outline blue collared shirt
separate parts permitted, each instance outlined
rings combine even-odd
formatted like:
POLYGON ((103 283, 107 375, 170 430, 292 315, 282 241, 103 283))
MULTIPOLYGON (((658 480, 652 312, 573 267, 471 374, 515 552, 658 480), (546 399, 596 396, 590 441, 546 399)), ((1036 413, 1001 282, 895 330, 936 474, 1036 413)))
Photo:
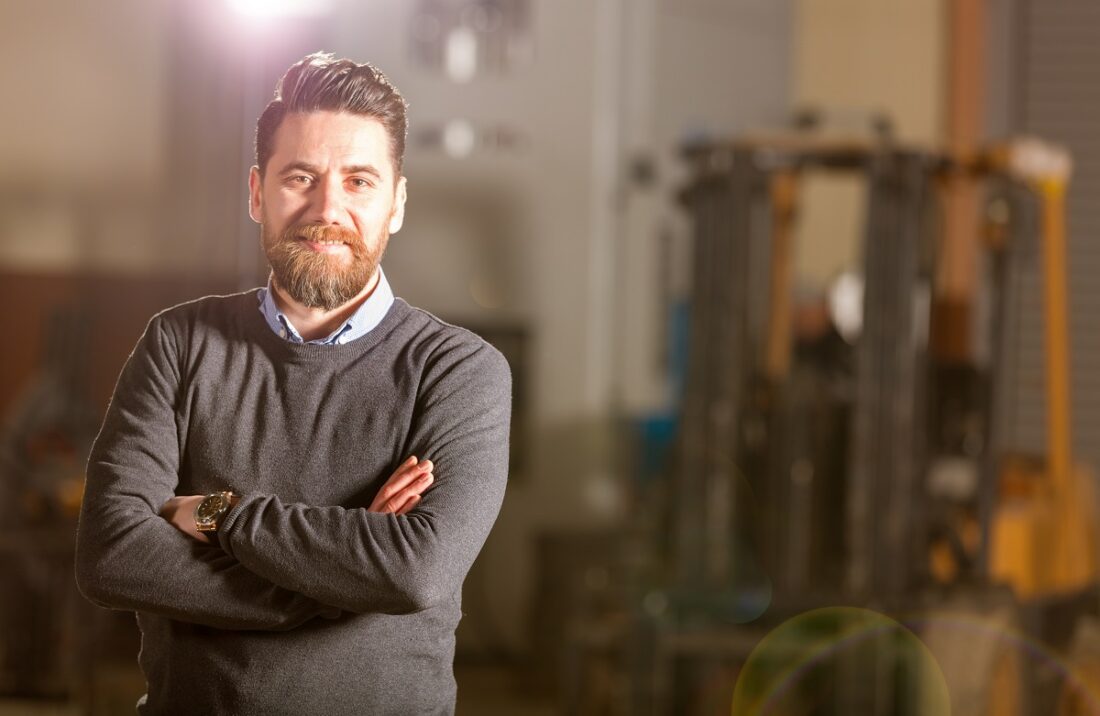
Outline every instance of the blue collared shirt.
MULTIPOLYGON (((380 266, 378 282, 370 295, 341 327, 325 338, 307 341, 311 344, 328 345, 337 345, 347 343, 365 335, 375 328, 383 319, 394 302, 394 294, 380 266)), ((287 317, 279 309, 274 300, 270 278, 267 286, 258 290, 259 309, 271 329, 278 335, 288 341, 298 343, 307 343, 293 326, 287 317)))

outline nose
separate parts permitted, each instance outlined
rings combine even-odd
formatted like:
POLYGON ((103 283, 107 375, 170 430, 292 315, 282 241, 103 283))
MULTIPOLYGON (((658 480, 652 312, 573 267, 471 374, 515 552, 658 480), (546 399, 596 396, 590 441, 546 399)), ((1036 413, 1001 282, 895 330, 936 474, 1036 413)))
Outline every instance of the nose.
POLYGON ((315 187, 312 205, 312 221, 327 225, 346 225, 343 203, 343 197, 338 184, 331 181, 319 181, 315 187))

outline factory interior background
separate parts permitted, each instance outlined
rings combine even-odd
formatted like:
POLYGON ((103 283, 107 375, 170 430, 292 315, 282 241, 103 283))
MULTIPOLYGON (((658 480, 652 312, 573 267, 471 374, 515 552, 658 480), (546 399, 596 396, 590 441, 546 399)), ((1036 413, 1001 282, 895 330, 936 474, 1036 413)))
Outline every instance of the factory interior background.
POLYGON ((1095 477, 1100 461, 1100 6, 1089 0, 10 0, 0 4, 0 329, 0 697, 0 714, 130 714, 143 689, 134 616, 89 605, 73 584, 73 539, 87 456, 121 366, 153 313, 188 299, 263 285, 268 271, 245 203, 255 121, 286 66, 318 49, 378 65, 409 100, 407 220, 382 262, 396 295, 481 335, 505 353, 515 377, 511 475, 501 515, 465 585, 455 664, 459 714, 666 714, 995 715, 1100 714, 1100 571, 1095 477))

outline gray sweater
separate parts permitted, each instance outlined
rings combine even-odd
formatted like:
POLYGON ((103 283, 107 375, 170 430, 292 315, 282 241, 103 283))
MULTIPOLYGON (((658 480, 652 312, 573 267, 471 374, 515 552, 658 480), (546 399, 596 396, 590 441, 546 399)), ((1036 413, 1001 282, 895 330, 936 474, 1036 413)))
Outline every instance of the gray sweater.
POLYGON ((502 355, 478 337, 397 300, 379 326, 360 339, 336 347, 288 343, 265 324, 253 292, 186 303, 155 316, 125 366, 90 458, 77 542, 77 582, 84 595, 99 605, 136 612, 143 637, 140 659, 149 690, 137 706, 141 714, 432 714, 453 712, 456 694, 452 665, 462 583, 496 517, 503 498, 508 462, 511 373, 502 355), (199 544, 157 515, 172 495, 202 494, 229 488, 244 496, 218 532, 220 546, 199 544), (434 461, 435 482, 414 510, 403 516, 367 512, 374 495, 399 464, 411 454, 434 461))

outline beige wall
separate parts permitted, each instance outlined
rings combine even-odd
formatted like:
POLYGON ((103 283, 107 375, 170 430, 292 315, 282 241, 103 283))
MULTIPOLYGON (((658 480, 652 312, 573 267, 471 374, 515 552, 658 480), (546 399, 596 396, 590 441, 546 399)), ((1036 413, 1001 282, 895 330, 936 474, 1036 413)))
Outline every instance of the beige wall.
POLYGON ((108 3, 85 3, 68 0, 39 0, 32 2, 4 3, 0 14, 0 82, 6 98, 0 105, 0 182, 37 180, 104 184, 120 182, 133 184, 159 179, 164 120, 161 91, 163 28, 161 3, 138 0, 118 0, 108 3))
POLYGON ((142 271, 158 267, 158 253, 147 249, 146 239, 153 217, 149 205, 163 174, 164 105, 162 101, 165 33, 160 0, 117 0, 107 3, 88 3, 69 0, 40 0, 36 2, 0 3, 0 82, 6 99, 0 103, 0 268, 36 271, 63 271, 81 268, 142 271))
POLYGON ((942 137, 943 82, 946 27, 943 3, 938 0, 797 0, 795 21, 795 75, 793 85, 796 103, 838 107, 883 110, 893 117, 902 140, 936 144, 942 137))
MULTIPOLYGON (((851 112, 882 112, 891 117, 899 140, 930 146, 942 143, 945 88, 945 53, 948 38, 944 3, 939 0, 796 0, 793 87, 795 105, 851 112)), ((865 205, 861 182, 842 177, 814 177, 805 185, 799 234, 798 273, 807 284, 822 285, 836 272, 858 260, 858 239, 865 205)))

